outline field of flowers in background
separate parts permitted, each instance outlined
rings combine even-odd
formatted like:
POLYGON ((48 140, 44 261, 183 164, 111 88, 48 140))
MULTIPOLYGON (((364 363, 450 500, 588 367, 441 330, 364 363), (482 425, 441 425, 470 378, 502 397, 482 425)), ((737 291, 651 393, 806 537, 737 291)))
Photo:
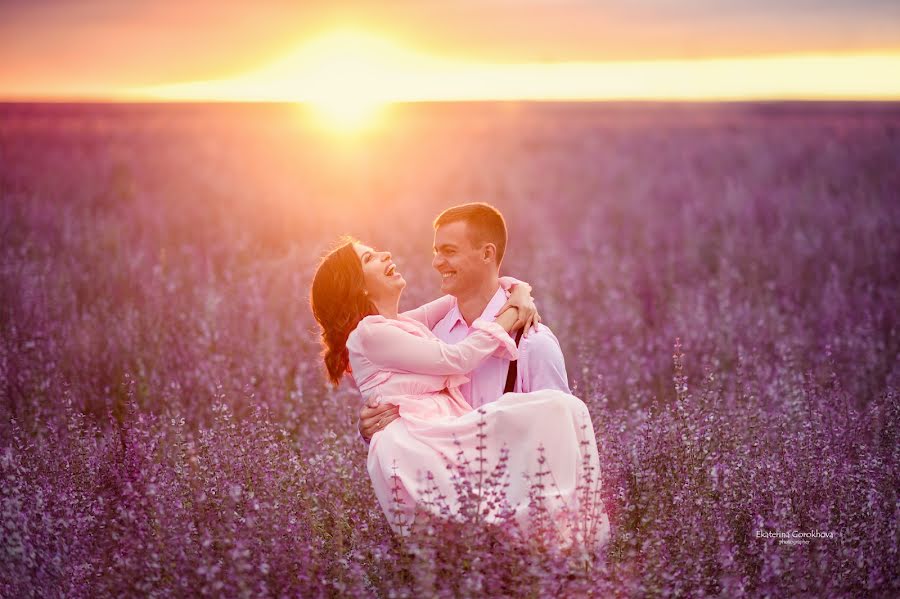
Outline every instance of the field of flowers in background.
POLYGON ((483 105, 404 108, 388 128, 356 140, 336 140, 307 127, 295 108, 5 105, 0 114, 0 596, 567 596, 896 596, 900 591, 900 418, 897 308, 900 304, 900 110, 896 105, 574 106, 483 105), (365 473, 365 448, 356 434, 357 399, 352 387, 326 388, 307 296, 313 265, 338 234, 349 233, 391 251, 409 283, 404 308, 437 296, 438 280, 431 268, 431 220, 443 207, 469 201, 492 202, 505 213, 512 235, 503 271, 531 282, 542 315, 561 340, 574 393, 588 403, 598 437, 613 538, 589 567, 466 527, 436 531, 407 543, 392 538, 365 473), (797 545, 757 535, 780 531, 835 533, 797 545))

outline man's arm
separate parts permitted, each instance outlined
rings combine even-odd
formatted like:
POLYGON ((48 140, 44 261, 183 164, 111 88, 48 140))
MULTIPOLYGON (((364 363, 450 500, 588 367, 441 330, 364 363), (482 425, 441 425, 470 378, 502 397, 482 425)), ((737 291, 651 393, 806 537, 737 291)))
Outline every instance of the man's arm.
POLYGON ((360 435, 363 441, 368 445, 374 433, 385 428, 389 424, 399 417, 399 406, 389 403, 385 403, 378 405, 371 399, 364 403, 360 409, 357 426, 360 435))
POLYGON ((530 335, 520 341, 520 351, 517 372, 518 383, 517 387, 520 392, 528 392, 544 389, 552 389, 571 393, 568 383, 564 357, 558 340, 549 327, 539 323, 537 332, 530 335))

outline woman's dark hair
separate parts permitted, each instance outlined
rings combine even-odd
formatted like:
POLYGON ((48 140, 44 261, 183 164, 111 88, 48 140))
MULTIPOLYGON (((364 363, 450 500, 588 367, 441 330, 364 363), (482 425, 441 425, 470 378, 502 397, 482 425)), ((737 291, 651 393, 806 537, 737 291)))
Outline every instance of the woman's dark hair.
POLYGON ((313 314, 321 329, 322 355, 330 382, 336 387, 345 373, 349 372, 349 353, 346 347, 347 338, 365 316, 377 314, 377 310, 366 294, 363 270, 358 256, 353 246, 354 239, 347 237, 340 239, 340 245, 323 258, 316 270, 311 287, 311 306, 313 314))

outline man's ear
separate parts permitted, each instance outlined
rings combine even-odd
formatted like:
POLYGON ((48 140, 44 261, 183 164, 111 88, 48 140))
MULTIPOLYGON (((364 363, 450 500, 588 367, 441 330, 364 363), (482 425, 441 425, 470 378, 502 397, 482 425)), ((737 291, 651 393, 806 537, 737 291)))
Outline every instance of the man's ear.
POLYGON ((483 259, 487 262, 493 259, 495 260, 497 251, 496 246, 492 243, 486 243, 482 249, 482 253, 483 259))

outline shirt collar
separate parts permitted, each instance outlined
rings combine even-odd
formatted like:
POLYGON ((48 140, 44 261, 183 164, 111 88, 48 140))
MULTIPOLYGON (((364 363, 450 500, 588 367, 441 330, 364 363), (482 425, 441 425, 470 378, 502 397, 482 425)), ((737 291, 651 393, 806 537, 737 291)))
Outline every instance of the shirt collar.
MULTIPOLYGON (((480 317, 481 318, 493 321, 496 315, 499 310, 507 300, 507 296, 505 290, 499 286, 494 295, 486 306, 480 317)), ((448 313, 447 317, 450 323, 450 330, 459 325, 469 327, 463 318, 459 309, 458 300, 448 313)))

